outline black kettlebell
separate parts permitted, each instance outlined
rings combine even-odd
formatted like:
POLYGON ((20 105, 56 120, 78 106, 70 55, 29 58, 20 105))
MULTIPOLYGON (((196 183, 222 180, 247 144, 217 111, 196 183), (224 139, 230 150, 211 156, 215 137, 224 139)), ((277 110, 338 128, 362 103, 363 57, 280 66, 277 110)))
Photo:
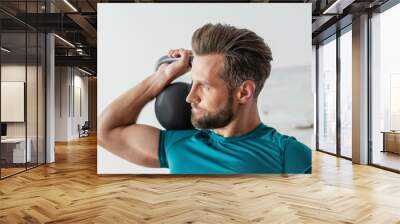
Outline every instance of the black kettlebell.
MULTIPOLYGON (((191 122, 191 108, 190 104, 186 102, 186 98, 190 91, 191 84, 183 82, 177 82, 169 84, 156 98, 155 105, 155 112, 157 119, 162 126, 168 130, 177 130, 194 129, 194 128, 191 122)), ((156 71, 160 65, 164 63, 172 63, 180 58, 170 58, 167 56, 162 56, 158 61, 156 67, 156 71)), ((192 56, 190 58, 189 66, 191 64, 192 56)))

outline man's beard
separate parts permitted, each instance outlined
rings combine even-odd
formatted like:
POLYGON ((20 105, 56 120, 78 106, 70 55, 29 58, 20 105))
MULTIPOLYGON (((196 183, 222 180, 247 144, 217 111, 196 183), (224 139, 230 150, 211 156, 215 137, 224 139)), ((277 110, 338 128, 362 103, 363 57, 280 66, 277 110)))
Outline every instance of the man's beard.
POLYGON ((191 117, 191 121, 194 127, 200 129, 215 129, 219 128, 224 127, 230 123, 234 116, 233 109, 233 97, 232 93, 229 93, 228 99, 226 105, 220 110, 212 113, 208 112, 204 112, 206 113, 201 117, 196 119, 193 113, 192 113, 191 117))

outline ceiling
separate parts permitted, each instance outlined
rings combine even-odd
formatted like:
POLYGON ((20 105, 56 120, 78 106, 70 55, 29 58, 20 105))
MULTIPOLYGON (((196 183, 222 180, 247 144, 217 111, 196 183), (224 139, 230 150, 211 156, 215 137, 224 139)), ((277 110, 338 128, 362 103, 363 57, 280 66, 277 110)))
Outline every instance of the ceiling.
MULTIPOLYGON (((25 40, 23 37, 24 30, 44 32, 55 32, 60 38, 55 38, 56 50, 56 65, 66 65, 83 67, 96 73, 97 41, 97 3, 146 3, 150 2, 161 3, 166 3, 177 2, 181 3, 188 2, 208 3, 215 2, 230 2, 243 3, 247 2, 262 3, 312 3, 312 10, 313 14, 312 19, 313 42, 318 41, 334 32, 332 28, 339 19, 343 19, 347 16, 351 23, 351 17, 367 10, 375 8, 386 2, 388 0, 340 0, 338 5, 334 0, 272 0, 262 1, 258 0, 250 1, 198 1, 194 0, 190 1, 146 0, 47 0, 47 8, 45 0, 1 0, 0 5, 0 23, 2 32, 5 33, 2 38, 6 38, 2 43, 5 41, 18 52, 25 49, 17 46, 25 46, 25 40)), ((34 43, 29 43, 27 52, 33 52, 36 47, 34 43)))

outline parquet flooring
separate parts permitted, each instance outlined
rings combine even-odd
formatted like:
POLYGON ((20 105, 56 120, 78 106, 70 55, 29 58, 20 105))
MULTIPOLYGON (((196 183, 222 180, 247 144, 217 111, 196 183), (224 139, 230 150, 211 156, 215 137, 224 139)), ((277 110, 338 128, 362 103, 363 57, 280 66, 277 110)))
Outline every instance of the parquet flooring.
POLYGON ((25 167, 21 168, 17 167, 19 168, 7 168, 9 167, 5 168, 3 168, 5 167, 1 168, 1 173, 2 177, 6 177, 14 174, 25 170, 25 167))
POLYGON ((296 175, 285 177, 278 175, 157 175, 96 175, 96 137, 81 138, 81 140, 67 143, 57 143, 56 148, 56 163, 45 165, 0 181, 0 223, 214 223, 374 223, 400 223, 400 175, 369 166, 356 165, 347 160, 341 159, 319 152, 313 152, 313 175, 296 175))

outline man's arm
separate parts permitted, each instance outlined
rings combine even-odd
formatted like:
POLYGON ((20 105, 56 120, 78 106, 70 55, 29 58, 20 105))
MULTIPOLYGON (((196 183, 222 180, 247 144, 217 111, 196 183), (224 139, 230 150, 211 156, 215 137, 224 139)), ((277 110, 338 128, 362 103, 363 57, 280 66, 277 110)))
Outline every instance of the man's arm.
POLYGON ((190 51, 181 49, 180 50, 170 51, 168 55, 171 57, 181 57, 180 60, 169 65, 165 64, 161 65, 158 70, 140 83, 120 96, 105 108, 99 117, 98 136, 98 143, 107 150, 120 157, 128 161, 147 167, 160 167, 158 155, 158 147, 160 130, 152 126, 136 123, 138 116, 145 105, 155 97, 170 83, 175 79, 185 73, 189 68, 188 64, 190 51))

